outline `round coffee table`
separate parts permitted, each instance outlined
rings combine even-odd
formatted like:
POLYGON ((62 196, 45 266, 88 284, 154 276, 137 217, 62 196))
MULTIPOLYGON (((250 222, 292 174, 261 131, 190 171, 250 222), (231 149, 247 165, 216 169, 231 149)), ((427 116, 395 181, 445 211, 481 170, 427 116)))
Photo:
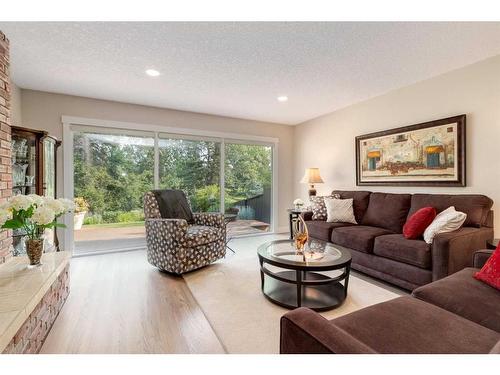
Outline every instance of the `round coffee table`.
POLYGON ((258 251, 261 279, 261 289, 267 299, 283 307, 291 309, 303 306, 318 311, 330 310, 341 305, 347 296, 347 292, 351 261, 351 254, 347 249, 339 248, 332 244, 318 240, 311 240, 306 246, 305 254, 297 254, 293 240, 275 240, 259 246, 258 251), (328 275, 324 272, 340 270, 336 275, 328 275))

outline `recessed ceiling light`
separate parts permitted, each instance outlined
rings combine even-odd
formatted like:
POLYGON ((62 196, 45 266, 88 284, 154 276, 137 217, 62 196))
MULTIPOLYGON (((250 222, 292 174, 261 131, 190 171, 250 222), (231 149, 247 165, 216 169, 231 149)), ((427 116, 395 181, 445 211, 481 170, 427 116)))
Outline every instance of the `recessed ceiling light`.
POLYGON ((288 97, 286 96, 278 96, 277 99, 279 102, 284 102, 288 101, 288 97))
POLYGON ((146 72, 146 74, 152 77, 156 77, 160 75, 160 72, 154 69, 148 69, 144 72, 146 72))

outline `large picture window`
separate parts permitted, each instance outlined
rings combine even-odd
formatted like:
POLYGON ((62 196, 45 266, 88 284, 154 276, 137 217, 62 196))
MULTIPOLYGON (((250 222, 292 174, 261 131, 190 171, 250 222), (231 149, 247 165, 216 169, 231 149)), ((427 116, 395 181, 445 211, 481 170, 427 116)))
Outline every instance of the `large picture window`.
POLYGON ((185 192, 194 212, 220 212, 226 215, 228 236, 250 235, 268 232, 272 229, 273 203, 273 144, 268 144, 213 137, 202 137, 156 132, 143 132, 113 128, 77 126, 71 127, 73 159, 73 195, 81 206, 79 212, 75 215, 73 241, 74 253, 79 255, 92 253, 125 250, 145 247, 144 219, 142 199, 145 193, 153 189, 180 189, 185 192))
POLYGON ((198 140, 189 140, 169 137, 165 135, 160 135, 159 143, 159 188, 180 189, 186 193, 191 204, 193 211, 198 212, 219 212, 221 209, 220 180, 221 142, 198 140))

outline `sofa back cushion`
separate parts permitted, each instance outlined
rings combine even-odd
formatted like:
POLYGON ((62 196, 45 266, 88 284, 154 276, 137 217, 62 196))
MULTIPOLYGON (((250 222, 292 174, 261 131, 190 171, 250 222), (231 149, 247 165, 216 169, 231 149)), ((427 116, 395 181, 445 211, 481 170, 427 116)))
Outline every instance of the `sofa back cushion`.
POLYGON ((361 223, 367 226, 374 226, 387 229, 395 233, 402 233, 402 228, 406 221, 411 203, 411 194, 376 193, 372 193, 369 200, 369 204, 361 223))
POLYGON ((486 224, 487 219, 491 208, 493 204, 492 200, 486 196, 482 195, 457 195, 435 194, 413 194, 411 201, 411 207, 408 216, 410 216, 421 208, 430 206, 436 208, 437 214, 451 206, 454 206, 457 211, 464 212, 467 216, 464 226, 468 226, 479 227, 486 224))
POLYGON ((352 191, 334 190, 331 195, 337 194, 340 199, 353 199, 353 205, 354 215, 357 223, 360 223, 368 207, 371 192, 367 191, 352 191))

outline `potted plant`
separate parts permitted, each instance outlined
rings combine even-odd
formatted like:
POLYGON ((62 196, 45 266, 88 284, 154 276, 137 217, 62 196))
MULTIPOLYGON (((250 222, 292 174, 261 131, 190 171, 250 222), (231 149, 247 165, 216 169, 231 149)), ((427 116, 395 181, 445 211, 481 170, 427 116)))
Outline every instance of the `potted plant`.
POLYGON ((79 230, 82 228, 84 221, 85 216, 89 209, 89 205, 86 200, 82 197, 78 197, 74 199, 74 207, 75 205, 74 214, 74 230, 79 230))
POLYGON ((74 205, 72 201, 65 199, 56 199, 49 197, 45 197, 34 194, 28 195, 19 195, 12 197, 5 203, 0 206, 0 229, 21 229, 27 234, 26 247, 30 265, 35 266, 40 265, 40 260, 43 253, 43 236, 45 229, 59 227, 65 227, 65 225, 57 222, 57 219, 64 214, 74 209, 74 205))

